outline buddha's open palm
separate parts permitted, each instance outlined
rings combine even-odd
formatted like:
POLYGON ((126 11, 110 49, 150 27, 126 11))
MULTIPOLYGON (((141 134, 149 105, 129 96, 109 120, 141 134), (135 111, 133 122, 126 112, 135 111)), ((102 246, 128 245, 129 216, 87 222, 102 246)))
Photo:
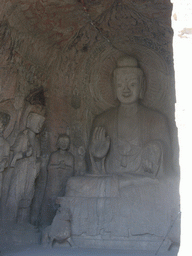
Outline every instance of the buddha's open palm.
POLYGON ((90 147, 90 151, 93 156, 99 158, 104 158, 106 155, 109 149, 110 143, 110 137, 108 136, 106 136, 106 131, 104 127, 96 127, 93 133, 92 139, 90 147))

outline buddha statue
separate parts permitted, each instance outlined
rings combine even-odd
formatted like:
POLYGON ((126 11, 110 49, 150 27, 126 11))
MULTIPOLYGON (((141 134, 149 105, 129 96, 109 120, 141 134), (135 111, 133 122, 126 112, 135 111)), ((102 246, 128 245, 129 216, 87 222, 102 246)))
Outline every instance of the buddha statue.
MULTIPOLYGON (((70 178, 67 183, 65 197, 58 198, 57 202, 60 206, 49 230, 57 230, 55 238, 62 233, 63 240, 67 237, 63 235, 70 229, 71 239, 76 246, 82 247, 111 248, 140 249, 143 245, 153 251, 163 240, 168 228, 173 222, 172 218, 178 214, 178 207, 175 201, 177 193, 175 189, 175 181, 172 175, 168 175, 172 169, 171 166, 171 147, 168 124, 165 116, 157 111, 148 108, 141 103, 145 90, 144 75, 143 71, 139 68, 137 60, 131 57, 125 57, 117 60, 117 66, 113 73, 113 81, 119 105, 106 111, 94 118, 88 146, 89 160, 90 158, 89 172, 83 176, 75 176, 70 178), (66 227, 62 232, 56 228, 65 225, 66 208, 71 213, 70 218, 71 228, 66 227)), ((165 248, 168 248, 175 239, 168 235, 165 248)), ((51 231, 48 237, 53 238, 51 231)))
POLYGON ((137 60, 131 57, 122 57, 117 62, 117 66, 113 73, 113 81, 119 105, 102 113, 95 118, 93 123, 92 128, 89 146, 89 151, 91 166, 91 170, 92 174, 98 174, 102 175, 109 174, 123 174, 142 175, 152 177, 158 177, 162 176, 164 171, 168 168, 170 157, 170 140, 168 124, 165 116, 157 111, 152 110, 144 106, 140 103, 144 96, 145 91, 144 74, 141 68, 139 68, 137 60))

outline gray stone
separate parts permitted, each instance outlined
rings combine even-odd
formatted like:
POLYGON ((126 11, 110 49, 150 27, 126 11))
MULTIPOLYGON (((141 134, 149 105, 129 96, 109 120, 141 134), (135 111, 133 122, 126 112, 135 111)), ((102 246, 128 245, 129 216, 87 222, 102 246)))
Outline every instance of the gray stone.
POLYGON ((25 223, 15 224, 12 222, 4 222, 4 223, 0 225, 0 246, 1 250, 5 251, 9 249, 9 250, 13 250, 15 248, 22 248, 22 246, 37 245, 39 244, 40 238, 40 233, 39 233, 37 228, 32 225, 28 223, 25 223))
MULTIPOLYGON (((62 245, 72 245, 73 239, 77 245, 87 247, 130 248, 134 249, 153 250, 165 239, 162 247, 165 249, 179 242, 179 217, 173 226, 179 211, 178 180, 173 173, 179 173, 177 131, 175 124, 175 95, 172 42, 171 15, 172 7, 170 0, 154 1, 102 0, 92 1, 31 1, 23 0, 21 4, 14 4, 10 1, 3 1, 0 16, 0 78, 0 111, 10 115, 10 120, 0 139, 0 179, 3 177, 1 203, 3 210, 3 224, 7 220, 13 220, 18 226, 14 226, 13 237, 17 236, 21 243, 25 241, 24 233, 29 240, 33 243, 33 229, 28 222, 41 229, 54 222, 44 230, 43 240, 51 246, 62 245), (33 121, 30 112, 46 116, 44 134, 33 130, 37 121, 33 121), (70 138, 70 149, 58 145, 57 141, 60 134, 67 134, 70 138), (6 154, 6 160, 1 161, 4 156, 5 140, 9 141, 6 154), (57 203, 57 196, 65 198, 60 201, 60 209, 57 203), (21 232, 19 222, 24 226, 21 232)), ((10 238, 10 244, 15 241, 10 238)))
MULTIPOLYGON (((166 251, 173 243, 177 243, 178 223, 175 224, 179 212, 178 195, 178 178, 173 174, 172 163, 171 141, 169 131, 169 126, 166 117, 162 114, 140 104, 140 100, 144 97, 145 90, 144 73, 138 66, 136 59, 129 57, 124 57, 117 61, 117 67, 113 72, 113 79, 119 106, 108 110, 96 117, 93 122, 88 149, 90 158, 90 174, 83 177, 70 178, 67 184, 65 197, 59 199, 61 213, 67 209, 71 211, 71 238, 75 245, 80 247, 119 248, 134 250, 149 250, 153 251, 161 247, 166 251), (177 226, 173 228, 173 223, 177 226)), ((57 228, 54 220, 50 228, 55 232, 57 228)))
MULTIPOLYGON (((109 175, 107 176, 90 176, 69 178, 67 187, 66 196, 57 200, 61 206, 60 211, 66 209, 70 209, 72 219, 71 224, 72 234, 71 238, 75 245, 80 247, 111 248, 118 248, 140 250, 153 250, 157 249, 165 238, 162 248, 166 251, 172 243, 179 241, 174 241, 176 235, 171 232, 166 236, 167 232, 178 216, 179 206, 177 203, 178 198, 175 196, 177 192, 177 179, 168 179, 164 180, 152 179, 148 177, 140 177, 129 175, 109 175)), ((174 227, 176 233, 179 231, 174 227)))
POLYGON ((61 134, 58 138, 57 145, 58 150, 52 153, 49 160, 48 167, 47 182, 44 199, 43 206, 43 211, 47 213, 46 214, 44 221, 48 224, 52 224, 51 223, 56 213, 57 208, 56 201, 57 197, 64 196, 65 194, 65 189, 67 181, 70 177, 74 175, 74 158, 73 154, 68 151, 70 146, 70 140, 69 136, 65 134, 61 134))
POLYGON ((10 119, 10 116, 8 114, 0 112, 0 200, 1 198, 2 190, 3 174, 4 170, 8 167, 10 154, 10 146, 8 142, 4 137, 3 133, 5 129, 5 128, 8 124, 10 119))
POLYGON ((30 113, 27 120, 27 129, 19 133, 14 144, 11 149, 13 152, 13 156, 11 161, 10 168, 12 172, 6 203, 3 212, 3 219, 11 221, 28 222, 30 218, 30 206, 33 198, 34 192, 35 181, 39 173, 40 169, 41 160, 40 159, 40 147, 38 139, 36 136, 41 130, 45 119, 44 117, 35 113, 30 113))
POLYGON ((159 176, 172 172, 171 161, 171 153, 169 129, 166 119, 164 116, 156 111, 149 109, 140 104, 138 101, 144 97, 145 89, 144 76, 143 71, 139 68, 135 59, 126 57, 120 60, 119 59, 120 66, 115 69, 113 73, 113 80, 117 97, 119 101, 119 106, 108 110, 97 117, 95 119, 93 123, 89 150, 90 154, 92 173, 97 174, 128 173, 132 173, 154 177, 159 176))
POLYGON ((70 246, 71 230, 71 215, 69 209, 65 208, 62 208, 62 210, 60 209, 58 210, 56 215, 53 220, 52 225, 48 226, 43 230, 42 235, 42 243, 44 246, 45 247, 52 247, 56 242, 61 244, 66 243, 68 243, 70 246))

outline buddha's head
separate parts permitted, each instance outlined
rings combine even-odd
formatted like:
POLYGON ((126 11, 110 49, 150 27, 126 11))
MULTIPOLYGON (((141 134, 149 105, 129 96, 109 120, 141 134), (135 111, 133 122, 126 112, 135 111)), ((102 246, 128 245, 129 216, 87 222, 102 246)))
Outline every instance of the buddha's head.
POLYGON ((2 112, 0 112, 0 134, 2 134, 8 124, 10 120, 10 115, 6 113, 2 112))
POLYGON ((119 101, 124 104, 131 104, 137 102, 138 100, 143 98, 144 94, 144 75, 142 70, 138 67, 138 63, 136 59, 132 57, 121 57, 117 62, 117 66, 113 74, 113 79, 116 91, 116 94, 119 101))
POLYGON ((45 117, 36 113, 32 113, 32 112, 28 115, 27 120, 27 128, 28 128, 34 132, 34 133, 38 134, 41 130, 45 121, 45 117))
POLYGON ((66 134, 63 134, 59 135, 57 142, 57 148, 60 149, 64 150, 68 150, 70 145, 70 137, 66 134))

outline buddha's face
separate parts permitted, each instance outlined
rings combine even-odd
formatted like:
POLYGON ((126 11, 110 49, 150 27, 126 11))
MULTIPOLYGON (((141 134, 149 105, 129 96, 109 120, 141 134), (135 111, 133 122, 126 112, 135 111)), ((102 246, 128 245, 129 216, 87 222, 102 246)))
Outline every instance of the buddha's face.
POLYGON ((140 76, 136 73, 132 72, 132 73, 127 72, 127 70, 123 69, 118 69, 116 73, 115 71, 114 77, 114 81, 116 90, 116 94, 119 101, 124 104, 131 104, 137 102, 140 97, 141 88, 141 84, 140 80, 141 80, 140 76))
POLYGON ((59 138, 57 143, 58 147, 59 148, 63 150, 67 150, 69 148, 70 140, 68 136, 64 136, 59 138))

